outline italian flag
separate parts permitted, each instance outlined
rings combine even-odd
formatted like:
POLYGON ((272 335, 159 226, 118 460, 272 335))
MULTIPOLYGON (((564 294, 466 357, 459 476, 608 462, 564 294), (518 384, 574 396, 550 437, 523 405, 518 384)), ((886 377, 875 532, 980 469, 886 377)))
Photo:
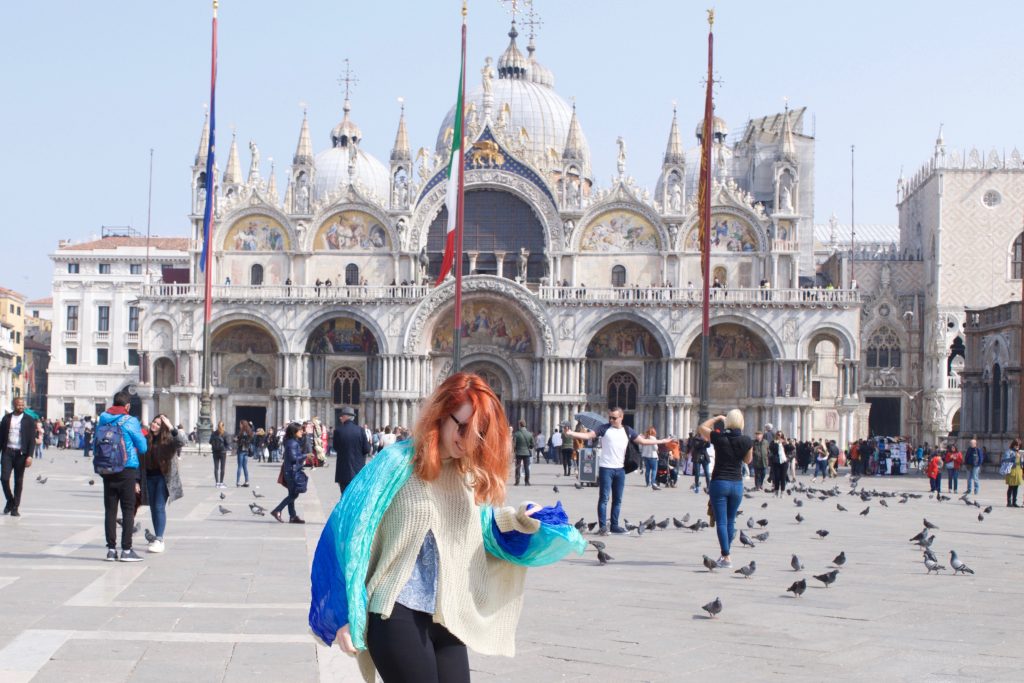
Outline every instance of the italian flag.
POLYGON ((451 153, 447 170, 447 189, 445 203, 448 213, 447 219, 445 248, 442 265, 435 285, 440 285, 451 271, 455 263, 456 239, 457 229, 461 221, 460 200, 463 188, 464 165, 463 160, 464 75, 465 71, 465 24, 463 24, 461 65, 453 130, 451 153))

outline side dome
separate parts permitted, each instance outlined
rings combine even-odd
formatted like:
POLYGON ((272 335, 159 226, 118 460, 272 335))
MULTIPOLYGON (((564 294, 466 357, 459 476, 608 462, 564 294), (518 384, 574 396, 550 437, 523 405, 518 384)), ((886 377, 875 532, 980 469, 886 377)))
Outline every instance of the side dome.
POLYGON ((390 183, 388 170, 379 160, 360 149, 359 145, 362 135, 359 126, 350 119, 351 103, 346 99, 344 103, 344 118, 331 132, 332 147, 315 155, 315 189, 318 197, 324 197, 350 183, 357 183, 382 200, 388 198, 390 183), (350 166, 354 177, 350 178, 350 166))

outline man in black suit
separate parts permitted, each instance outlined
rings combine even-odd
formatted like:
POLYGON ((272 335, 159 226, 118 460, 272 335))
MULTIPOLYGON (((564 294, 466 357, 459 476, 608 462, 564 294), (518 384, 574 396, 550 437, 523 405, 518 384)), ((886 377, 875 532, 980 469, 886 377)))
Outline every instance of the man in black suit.
POLYGON ((4 514, 10 514, 15 517, 20 516, 19 510, 26 462, 34 452, 37 434, 36 422, 24 412, 25 402, 23 398, 17 396, 12 403, 13 412, 7 413, 0 421, 0 472, 3 493, 6 499, 4 514), (14 488, 12 493, 10 482, 12 470, 14 474, 14 488))
POLYGON ((346 487, 364 466, 370 451, 370 444, 365 432, 355 421, 355 412, 353 408, 346 406, 341 411, 339 418, 340 423, 334 432, 332 444, 337 456, 335 468, 335 480, 338 485, 343 496, 346 487))

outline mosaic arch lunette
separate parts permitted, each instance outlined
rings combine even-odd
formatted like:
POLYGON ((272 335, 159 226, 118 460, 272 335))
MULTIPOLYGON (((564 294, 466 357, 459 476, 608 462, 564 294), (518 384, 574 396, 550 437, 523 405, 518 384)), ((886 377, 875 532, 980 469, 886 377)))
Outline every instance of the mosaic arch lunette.
POLYGON ((662 357, 662 351, 658 342, 650 331, 638 323, 627 321, 621 321, 609 324, 597 332, 591 340, 586 351, 586 357, 593 359, 612 359, 629 358, 646 359, 662 357))
MULTIPOLYGON (((711 244, 711 252, 753 253, 758 251, 759 240, 752 226, 745 220, 731 214, 712 215, 711 244)), ((699 226, 695 225, 687 234, 684 244, 684 251, 699 251, 698 237, 699 233, 699 226)))
POLYGON ((588 224, 581 234, 579 245, 580 251, 605 253, 612 252, 659 252, 660 244, 656 228, 646 219, 637 213, 626 210, 612 210, 601 214, 588 224))
POLYGON ((335 354, 356 355, 375 355, 379 353, 378 343, 372 331, 360 321, 342 317, 327 320, 320 324, 310 336, 306 349, 307 353, 331 355, 335 354))
MULTIPOLYGON (((461 334, 463 348, 478 346, 496 347, 514 355, 533 355, 535 348, 533 332, 520 313, 509 303, 496 299, 483 298, 471 300, 463 304, 463 310, 461 334)), ((450 307, 436 320, 431 338, 431 352, 438 354, 449 354, 453 352, 454 336, 454 308, 450 307)))
POLYGON ((215 353, 231 353, 274 354, 278 352, 277 344, 269 331, 256 324, 248 322, 238 322, 228 324, 214 332, 211 349, 215 353))
POLYGON ((390 249, 390 242, 386 229, 379 220, 368 213, 356 210, 347 210, 332 215, 321 223, 314 240, 313 249, 319 251, 385 251, 390 249))
MULTIPOLYGON (((744 360, 766 360, 771 358, 771 354, 762 339, 755 333, 740 325, 732 323, 724 323, 711 327, 709 344, 711 361, 744 360)), ((699 358, 701 353, 701 339, 699 334, 691 345, 688 353, 690 357, 699 358)))
POLYGON ((225 238, 224 245, 224 251, 257 252, 281 252, 289 250, 291 246, 287 231, 276 219, 260 214, 254 214, 241 217, 233 223, 225 238))

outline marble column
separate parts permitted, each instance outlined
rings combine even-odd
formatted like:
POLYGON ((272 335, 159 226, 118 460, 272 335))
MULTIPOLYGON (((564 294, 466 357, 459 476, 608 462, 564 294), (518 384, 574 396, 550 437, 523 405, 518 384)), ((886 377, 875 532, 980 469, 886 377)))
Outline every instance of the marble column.
POLYGON ((504 261, 507 252, 503 251, 495 251, 494 253, 496 260, 496 268, 497 270, 496 274, 498 278, 504 277, 503 271, 504 261))

